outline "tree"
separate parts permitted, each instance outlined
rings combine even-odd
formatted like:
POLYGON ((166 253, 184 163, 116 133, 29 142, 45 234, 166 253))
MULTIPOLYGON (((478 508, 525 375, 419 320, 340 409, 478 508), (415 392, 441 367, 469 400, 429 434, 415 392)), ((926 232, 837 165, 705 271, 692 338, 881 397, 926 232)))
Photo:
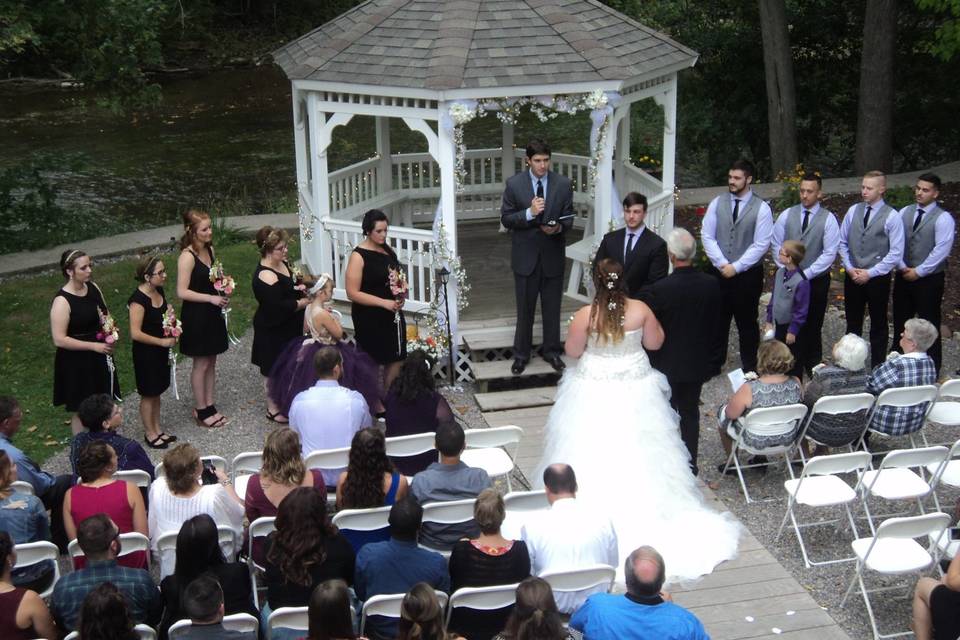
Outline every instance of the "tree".
POLYGON ((939 23, 935 31, 935 41, 932 47, 932 52, 945 61, 949 61, 960 52, 960 0, 916 0, 918 6, 922 9, 940 14, 939 23))
POLYGON ((893 165, 894 62, 897 30, 897 0, 866 0, 861 58, 854 170, 859 174, 871 170, 892 171, 893 165))
POLYGON ((760 24, 763 45, 769 145, 772 172, 786 174, 792 171, 797 164, 796 99, 790 37, 787 26, 785 0, 759 0, 760 24))

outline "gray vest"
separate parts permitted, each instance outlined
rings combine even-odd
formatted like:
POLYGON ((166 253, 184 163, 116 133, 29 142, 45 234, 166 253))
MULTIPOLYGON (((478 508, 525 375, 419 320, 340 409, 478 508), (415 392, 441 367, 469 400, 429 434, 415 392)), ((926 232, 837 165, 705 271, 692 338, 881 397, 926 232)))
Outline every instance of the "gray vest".
POLYGON ((861 202, 855 207, 852 220, 849 228, 848 243, 850 258, 855 268, 869 269, 877 265, 890 250, 889 239, 884 227, 888 217, 893 214, 895 210, 885 203, 879 210, 872 210, 866 230, 863 223, 866 204, 861 202))
POLYGON ((784 283, 783 278, 786 270, 782 267, 777 270, 775 277, 772 298, 773 305, 772 314, 774 322, 779 325, 785 324, 789 324, 792 318, 794 298, 797 287, 804 279, 799 270, 784 283))
MULTIPOLYGON (((901 212, 905 242, 903 262, 910 268, 920 265, 932 251, 935 245, 935 230, 937 218, 941 215, 946 213, 935 203, 931 203, 924 211, 923 217, 917 230, 913 232, 914 216, 917 207, 916 203, 905 207, 901 212)), ((946 259, 937 264, 930 274, 943 272, 946 265, 946 259)))
POLYGON ((735 225, 732 220, 732 208, 730 196, 726 194, 719 197, 716 209, 716 239, 723 255, 731 263, 739 259, 753 242, 755 229, 761 201, 754 193, 745 204, 742 200, 735 225))
POLYGON ((810 218, 806 231, 801 232, 803 213, 803 208, 800 204, 783 211, 780 215, 786 217, 784 240, 798 240, 804 244, 806 251, 804 259, 799 265, 802 270, 809 268, 820 256, 823 252, 824 233, 826 218, 833 214, 821 206, 816 215, 810 218))

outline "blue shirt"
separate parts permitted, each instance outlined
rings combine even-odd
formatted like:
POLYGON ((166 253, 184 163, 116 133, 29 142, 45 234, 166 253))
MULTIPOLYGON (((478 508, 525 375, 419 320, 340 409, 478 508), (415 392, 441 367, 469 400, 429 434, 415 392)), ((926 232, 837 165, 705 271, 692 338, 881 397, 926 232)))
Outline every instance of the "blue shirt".
POLYGON ((6 434, 0 434, 0 449, 8 455, 17 467, 18 479, 29 483, 33 486, 36 496, 42 496, 54 483, 55 479, 52 474, 42 471, 38 465, 12 443, 6 434))
MULTIPOLYGON (((8 532, 15 544, 43 541, 49 541, 51 536, 47 513, 40 499, 32 495, 12 491, 9 496, 0 500, 0 530, 8 532)), ((14 586, 21 586, 37 580, 42 576, 53 571, 53 561, 45 561, 12 570, 14 586)))
MULTIPOLYGON (((388 541, 372 543, 363 546, 357 555, 354 579, 354 590, 361 602, 375 595, 406 593, 415 583, 426 582, 439 591, 449 592, 450 580, 445 558, 438 553, 418 547, 415 542, 403 541, 392 538, 388 541)), ((397 631, 396 619, 373 616, 367 619, 367 636, 395 638, 397 631)))
POLYGON ((65 575, 57 583, 52 594, 51 611, 59 626, 68 631, 75 630, 84 600, 89 592, 104 582, 112 582, 125 597, 131 608, 131 616, 135 623, 144 623, 154 627, 160 620, 163 606, 159 590, 146 570, 119 566, 115 559, 88 562, 85 568, 65 575))
POLYGON ((572 617, 568 626, 582 632, 586 640, 606 640, 614 638, 621 640, 710 640, 701 623, 691 612, 671 602, 661 601, 657 604, 645 604, 629 596, 602 593, 591 595, 572 617))
POLYGON ((94 432, 88 431, 81 432, 75 435, 71 445, 70 460, 73 473, 76 478, 77 474, 77 469, 80 453, 87 444, 96 441, 104 442, 113 448, 117 456, 117 470, 143 470, 149 474, 151 482, 154 478, 154 465, 140 444, 111 430, 103 430, 94 432))

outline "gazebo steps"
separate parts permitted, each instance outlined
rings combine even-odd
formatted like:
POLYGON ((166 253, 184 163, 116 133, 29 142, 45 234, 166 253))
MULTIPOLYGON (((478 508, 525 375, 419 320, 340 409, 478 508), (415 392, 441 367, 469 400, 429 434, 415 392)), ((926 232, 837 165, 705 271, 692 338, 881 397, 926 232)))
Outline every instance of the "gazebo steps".
MULTIPOLYGON (((535 357, 530 360, 522 374, 516 375, 511 373, 512 360, 501 360, 486 362, 471 363, 471 371, 474 379, 477 383, 481 393, 487 393, 490 381, 509 379, 526 379, 538 376, 551 376, 555 379, 558 375, 550 365, 540 357, 535 357)), ((570 367, 576 360, 563 356, 564 362, 570 367)))
POLYGON ((475 399, 482 412, 508 410, 533 407, 549 406, 553 404, 556 391, 556 386, 541 387, 475 394, 475 399))

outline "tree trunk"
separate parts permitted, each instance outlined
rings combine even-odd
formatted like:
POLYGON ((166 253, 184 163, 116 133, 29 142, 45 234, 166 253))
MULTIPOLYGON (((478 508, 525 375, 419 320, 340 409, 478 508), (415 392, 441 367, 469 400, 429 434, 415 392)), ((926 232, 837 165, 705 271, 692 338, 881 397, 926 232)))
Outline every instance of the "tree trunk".
POLYGON ((863 43, 861 58, 855 159, 855 171, 861 174, 871 170, 892 171, 893 110, 894 102, 894 60, 897 25, 897 0, 866 0, 863 43))
POLYGON ((796 126, 796 98, 792 56, 786 18, 785 0, 759 0, 760 24, 762 36, 767 102, 770 155, 774 174, 781 173, 787 174, 793 172, 798 160, 796 126))

